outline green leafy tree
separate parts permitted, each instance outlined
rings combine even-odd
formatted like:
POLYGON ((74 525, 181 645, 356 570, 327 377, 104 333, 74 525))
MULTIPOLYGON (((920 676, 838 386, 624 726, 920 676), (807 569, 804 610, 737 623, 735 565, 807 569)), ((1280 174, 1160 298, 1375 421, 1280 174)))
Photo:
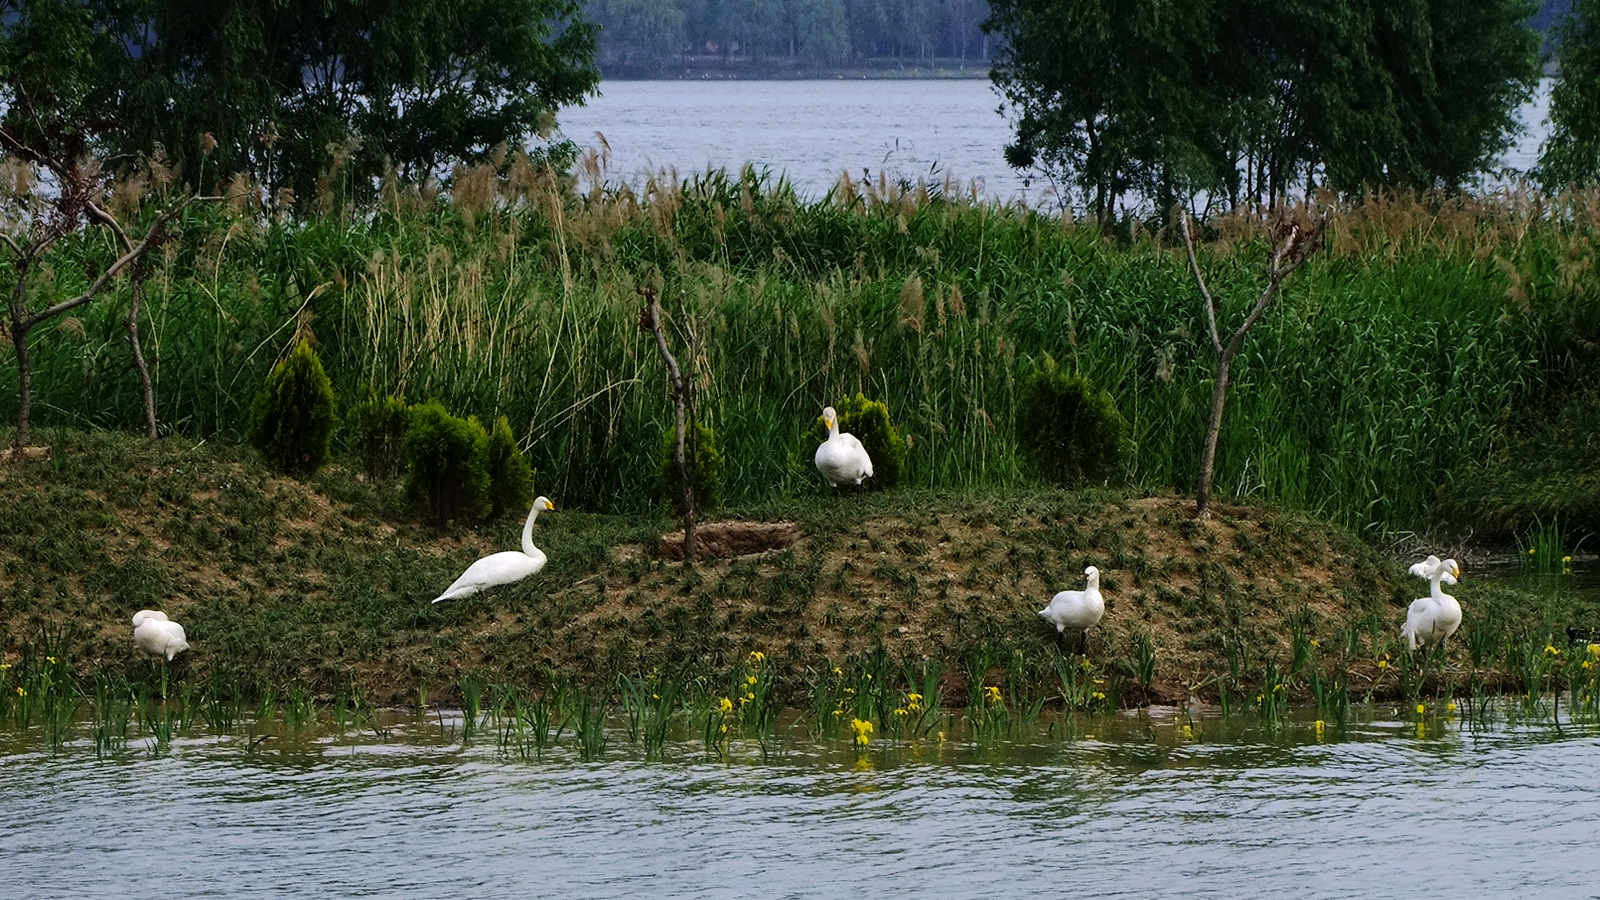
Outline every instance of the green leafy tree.
POLYGON ((391 164, 410 178, 434 173, 451 160, 483 156, 499 145, 519 147, 552 124, 557 108, 580 101, 597 86, 594 27, 581 19, 579 0, 287 0, 129 1, 126 8, 102 23, 126 45, 133 76, 119 96, 114 150, 125 151, 158 139, 184 172, 200 173, 198 135, 210 133, 217 143, 207 170, 222 178, 244 170, 270 189, 293 187, 303 199, 330 186, 322 174, 335 168, 348 191, 362 192, 391 164))
POLYGON ((327 461, 334 421, 334 392, 320 360, 307 339, 301 337, 287 357, 276 364, 253 405, 251 441, 263 454, 271 466, 279 471, 303 477, 312 474, 327 461))
POLYGON ((1550 188, 1594 180, 1600 176, 1600 0, 1574 0, 1569 17, 1560 30, 1556 57, 1560 68, 1552 90, 1549 112, 1550 132, 1541 150, 1537 174, 1543 184, 1550 188))
POLYGON ((1323 183, 1350 194, 1367 186, 1456 187, 1489 166, 1516 135, 1515 107, 1528 97, 1537 77, 1537 36, 1525 23, 1533 7, 1525 0, 1296 0, 1246 0, 1172 5, 1131 0, 992 0, 986 31, 1003 43, 991 75, 1014 118, 1017 138, 1007 150, 1008 162, 1070 184, 1095 219, 1107 224, 1120 195, 1134 190, 1162 210, 1203 190, 1214 197, 1282 203, 1292 190, 1323 183))

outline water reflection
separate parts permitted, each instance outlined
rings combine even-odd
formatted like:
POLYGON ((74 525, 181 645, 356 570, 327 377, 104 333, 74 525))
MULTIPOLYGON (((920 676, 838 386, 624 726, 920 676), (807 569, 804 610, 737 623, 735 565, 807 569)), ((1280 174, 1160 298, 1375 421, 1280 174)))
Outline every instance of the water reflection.
POLYGON ((1080 723, 1076 741, 1039 736, 981 746, 963 740, 875 747, 863 756, 843 742, 793 741, 765 763, 755 746, 737 742, 730 762, 706 762, 695 742, 677 742, 664 763, 642 762, 616 737, 610 760, 584 764, 564 745, 535 761, 500 755, 492 738, 461 744, 458 722, 393 714, 388 735, 281 730, 253 746, 248 736, 183 736, 155 757, 137 740, 115 759, 95 760, 93 743, 82 739, 52 755, 15 734, 0 736, 0 862, 18 896, 192 893, 512 895, 830 896, 865 893, 983 896, 1045 893, 1241 895, 1283 890, 1316 896, 1367 893, 1593 893, 1600 862, 1591 847, 1600 810, 1600 737, 1593 726, 1522 723, 1471 730, 1455 718, 1431 717, 1422 736, 1401 709, 1363 708, 1345 732, 1318 739, 1308 720, 1270 728, 1251 718, 1221 719, 1208 710, 1194 721, 1194 741, 1182 739, 1182 716, 1130 714, 1080 723))

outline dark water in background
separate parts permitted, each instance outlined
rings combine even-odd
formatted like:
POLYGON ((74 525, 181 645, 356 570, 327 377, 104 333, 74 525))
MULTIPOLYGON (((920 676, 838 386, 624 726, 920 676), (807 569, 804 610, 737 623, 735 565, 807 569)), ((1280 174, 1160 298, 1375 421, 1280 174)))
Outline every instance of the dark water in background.
MULTIPOLYGON (((1054 205, 1048 183, 1024 187, 1022 176, 1005 164, 1001 151, 1011 137, 1007 121, 996 111, 1000 101, 986 78, 956 79, 765 81, 608 81, 601 84, 602 96, 560 113, 561 131, 583 146, 600 146, 595 133, 603 133, 610 148, 609 178, 638 184, 644 172, 670 167, 682 178, 711 167, 736 171, 748 161, 788 176, 803 196, 821 197, 846 170, 854 178, 886 171, 891 178, 926 179, 937 165, 937 181, 948 173, 964 185, 975 180, 981 197, 1039 205, 1054 205)), ((1535 161, 1544 130, 1551 81, 1547 80, 1520 116, 1529 131, 1503 161, 1504 166, 1526 171, 1535 161)))

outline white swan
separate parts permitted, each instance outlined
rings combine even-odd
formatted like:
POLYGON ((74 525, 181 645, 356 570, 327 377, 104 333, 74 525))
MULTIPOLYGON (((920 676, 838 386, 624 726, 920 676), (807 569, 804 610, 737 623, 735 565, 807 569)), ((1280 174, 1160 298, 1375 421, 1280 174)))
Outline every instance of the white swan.
POLYGON ((1459 567, 1454 559, 1440 560, 1431 554, 1427 559, 1410 567, 1410 573, 1428 579, 1430 583, 1430 597, 1416 599, 1410 604, 1401 635, 1407 642, 1409 650, 1416 650, 1419 644, 1446 641, 1458 628, 1462 619, 1461 607, 1454 597, 1444 593, 1440 587, 1441 581, 1455 585, 1460 574, 1459 567))
POLYGON ((1084 571, 1086 578, 1086 587, 1083 591, 1065 590, 1057 593, 1046 607, 1038 612, 1039 616, 1055 625, 1059 635, 1069 628, 1081 629, 1078 653, 1082 654, 1086 650, 1087 630, 1100 622, 1105 610, 1105 604, 1099 588, 1099 573, 1097 567, 1089 566, 1084 571))
POLYGON ((852 434, 839 432, 837 414, 834 408, 830 406, 824 409, 822 415, 830 436, 817 448, 814 458, 815 467, 834 488, 849 483, 860 485, 864 479, 873 476, 872 462, 862 443, 852 434))
POLYGON ((499 552, 479 559, 469 566, 433 603, 465 597, 497 585, 512 583, 535 574, 546 564, 546 555, 532 543, 532 528, 540 510, 555 510, 554 505, 547 497, 541 496, 536 499, 523 527, 521 539, 522 550, 499 552))
POLYGON ((163 657, 168 663, 178 654, 190 648, 183 627, 179 624, 169 620, 165 614, 158 611, 142 610, 134 616, 133 641, 139 649, 154 656, 163 657))

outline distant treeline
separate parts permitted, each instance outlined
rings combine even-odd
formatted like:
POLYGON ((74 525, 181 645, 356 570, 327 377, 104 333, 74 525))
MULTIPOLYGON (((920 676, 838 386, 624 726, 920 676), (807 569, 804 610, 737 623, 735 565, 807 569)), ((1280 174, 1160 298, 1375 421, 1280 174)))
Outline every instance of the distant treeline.
POLYGON ((586 0, 586 15, 600 27, 599 60, 604 75, 639 77, 689 71, 726 70, 731 74, 817 68, 843 68, 888 63, 953 66, 988 63, 990 42, 981 28, 990 11, 987 0, 586 0))
MULTIPOLYGON (((599 63, 606 77, 646 77, 688 73, 771 74, 789 71, 856 69, 896 66, 945 67, 985 66, 990 59, 992 42, 982 29, 989 14, 989 0, 584 0, 586 17, 600 26, 599 63)), ((1572 0, 1543 0, 1528 23, 1541 33, 1550 34, 1567 16, 1572 0)))

